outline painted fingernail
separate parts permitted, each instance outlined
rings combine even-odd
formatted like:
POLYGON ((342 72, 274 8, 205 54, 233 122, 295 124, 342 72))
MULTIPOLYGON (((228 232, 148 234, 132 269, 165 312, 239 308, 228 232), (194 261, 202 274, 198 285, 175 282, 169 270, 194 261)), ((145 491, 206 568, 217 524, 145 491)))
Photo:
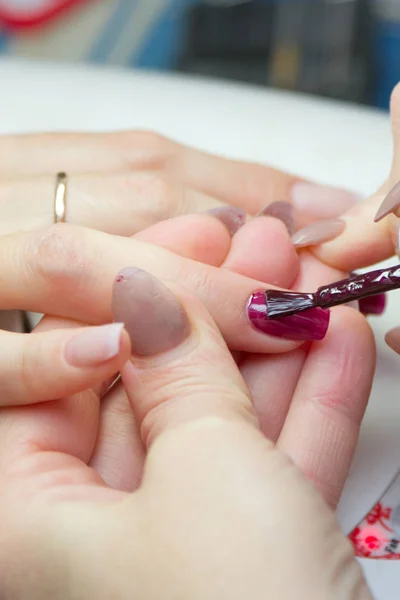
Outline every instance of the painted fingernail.
POLYGON ((388 346, 397 353, 400 354, 400 327, 398 326, 387 332, 385 336, 385 341, 388 346))
POLYGON ((341 219, 330 219, 326 220, 318 221, 307 226, 295 233, 292 237, 292 242, 295 247, 299 248, 316 245, 332 240, 341 234, 345 227, 345 222, 341 219))
POLYGON ((400 207, 400 182, 398 182, 389 192, 384 199, 377 212, 374 218, 375 223, 379 221, 391 213, 396 213, 398 208, 400 207))
POLYGON ((295 208, 300 212, 318 219, 326 219, 336 217, 342 214, 355 205, 361 198, 356 194, 343 189, 303 182, 297 182, 292 186, 291 193, 292 201, 295 208))
POLYGON ((149 356, 165 352, 179 345, 189 336, 191 329, 188 318, 181 304, 174 294, 163 284, 147 272, 137 268, 126 268, 120 272, 114 281, 112 303, 112 309, 114 320, 123 322, 131 338, 132 353, 141 356, 149 356))
POLYGON ((223 223, 231 236, 231 237, 245 224, 246 220, 246 215, 245 211, 239 208, 235 207, 225 206, 227 207, 220 207, 208 210, 207 213, 213 216, 223 223))
POLYGON ((65 358, 68 364, 79 367, 87 367, 99 365, 117 356, 120 350, 121 338, 122 331, 124 326, 123 323, 114 323, 97 327, 90 327, 85 330, 78 333, 67 342, 65 349, 65 358))
POLYGON ((313 341, 322 340, 325 336, 328 328, 330 316, 330 311, 319 308, 315 308, 293 315, 279 319, 272 320, 268 319, 267 308, 264 292, 256 292, 251 296, 247 306, 247 312, 249 320, 252 325, 256 330, 269 335, 295 341, 313 341))
POLYGON ((386 306, 386 294, 380 294, 359 300, 359 309, 362 314, 366 315, 380 315, 384 313, 386 306))
POLYGON ((268 205, 261 210, 255 217, 267 216, 272 217, 278 219, 283 222, 287 229, 290 235, 292 236, 295 230, 294 208, 290 203, 282 201, 278 201, 268 205))

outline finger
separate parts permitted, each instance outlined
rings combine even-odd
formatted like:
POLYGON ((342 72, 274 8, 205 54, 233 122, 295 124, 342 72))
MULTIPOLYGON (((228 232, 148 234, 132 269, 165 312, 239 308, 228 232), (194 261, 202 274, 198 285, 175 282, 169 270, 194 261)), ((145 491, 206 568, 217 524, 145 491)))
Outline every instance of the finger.
POLYGON ((179 299, 166 286, 144 271, 124 269, 115 280, 113 291, 113 319, 126 323, 132 345, 133 363, 126 365, 122 372, 122 377, 140 427, 141 435, 146 446, 160 434, 160 429, 171 425, 175 415, 185 418, 185 412, 176 408, 177 403, 189 402, 188 419, 191 413, 196 419, 201 415, 206 416, 212 406, 212 413, 226 410, 234 416, 236 411, 238 420, 244 419, 253 427, 256 423, 246 387, 235 364, 211 318, 197 299, 182 291, 179 299), (159 315, 157 335, 154 329, 154 313, 159 315), (144 314, 139 324, 135 318, 139 314, 144 314), (190 409, 190 397, 195 404, 194 411, 190 409), (164 310, 159 311, 160 304, 164 310))
POLYGON ((245 215, 238 213, 238 209, 231 207, 223 207, 215 212, 211 211, 209 214, 187 215, 164 221, 156 224, 134 235, 136 240, 155 244, 171 252, 202 263, 217 266, 222 264, 230 251, 231 243, 231 238, 240 228, 244 223, 245 215))
POLYGON ((73 394, 83 389, 91 387, 109 377, 119 370, 129 357, 130 350, 129 339, 121 324, 116 323, 97 327, 80 328, 73 330, 57 330, 25 335, 7 332, 0 332, 0 355, 1 387, 0 406, 12 406, 42 402, 73 394))
POLYGON ((110 322, 111 291, 115 273, 128 263, 140 269, 146 269, 166 281, 176 282, 194 292, 205 304, 216 321, 231 349, 260 352, 283 352, 293 349, 306 339, 316 339, 327 330, 329 313, 315 309, 309 312, 306 319, 290 318, 290 322, 282 323, 284 331, 276 330, 276 324, 271 328, 264 318, 261 305, 262 295, 256 295, 253 302, 249 304, 249 299, 254 290, 263 289, 265 284, 228 271, 189 260, 170 253, 160 248, 131 239, 110 236, 100 232, 59 224, 46 230, 12 236, 0 237, 0 255, 3 260, 1 276, 8 284, 3 287, 0 299, 0 308, 13 308, 18 307, 35 312, 57 315, 92 324, 110 322))
POLYGON ((243 228, 238 231, 232 240, 230 251, 222 267, 258 280, 267 282, 273 285, 283 287, 290 287, 298 275, 299 269, 299 262, 297 254, 293 246, 288 232, 283 222, 275 218, 267 217, 259 217, 251 221, 243 228))
MULTIPOLYGON (((262 355, 248 354, 240 363, 240 370, 249 389, 260 424, 261 429, 267 438, 275 442, 278 438, 283 426, 304 364, 307 357, 309 346, 304 344, 302 347, 283 355, 262 355)), ((322 264, 311 254, 307 251, 303 251, 299 253, 300 265, 300 272, 293 289, 297 291, 309 291, 329 282, 339 280, 346 275, 322 264)))
POLYGON ((317 258, 329 265, 343 271, 351 271, 374 264, 392 256, 395 251, 394 237, 390 225, 390 219, 385 219, 377 223, 373 222, 375 215, 385 196, 385 186, 377 194, 342 216, 345 226, 343 233, 333 240, 310 248, 317 258))
POLYGON ((136 420, 123 385, 119 381, 107 394, 102 400, 100 407, 100 416, 97 441, 90 461, 89 466, 95 470, 110 487, 123 491, 132 491, 138 488, 141 478, 145 454, 136 420))
POLYGON ((248 354, 240 363, 240 371, 249 390, 260 425, 261 430, 267 439, 275 443, 279 437, 289 409, 308 351, 308 345, 303 345, 302 347, 284 354, 266 356, 258 354, 248 354))
POLYGON ((370 393, 375 365, 375 348, 372 333, 365 320, 358 312, 347 307, 340 307, 332 311, 332 322, 326 338, 321 343, 312 345, 305 364, 278 443, 279 447, 292 458, 295 463, 312 482, 331 506, 335 506, 340 496, 355 448, 361 422, 370 393))
MULTIPOLYGON (((184 214, 201 212, 224 206, 220 201, 188 187, 182 183, 161 173, 138 172, 98 173, 69 176, 67 180, 67 222, 85 226, 120 235, 132 235, 159 221, 184 214)), ((55 175, 0 181, 0 235, 6 235, 19 231, 34 229, 50 225, 53 221, 55 184, 55 175), (17 223, 14 215, 18 215, 17 223)))
POLYGON ((7 177, 44 174, 52 175, 60 171, 75 173, 143 170, 167 173, 189 187, 228 204, 239 206, 251 214, 256 214, 267 204, 280 200, 292 201, 306 220, 312 220, 337 216, 357 201, 357 196, 345 190, 311 184, 296 176, 265 165, 230 160, 178 144, 155 133, 139 131, 129 131, 103 134, 61 133, 18 136, 5 136, 0 139, 0 152, 2 159, 0 166, 0 176, 7 177))
POLYGON ((318 257, 325 262, 335 267, 350 271, 358 268, 365 267, 390 257, 399 250, 399 215, 398 204, 394 201, 393 210, 397 216, 389 215, 376 223, 374 220, 386 196, 392 188, 400 179, 400 85, 397 85, 392 93, 391 102, 391 119, 393 142, 393 157, 390 175, 377 192, 367 201, 361 203, 343 216, 346 226, 342 234, 335 239, 312 249, 318 257))

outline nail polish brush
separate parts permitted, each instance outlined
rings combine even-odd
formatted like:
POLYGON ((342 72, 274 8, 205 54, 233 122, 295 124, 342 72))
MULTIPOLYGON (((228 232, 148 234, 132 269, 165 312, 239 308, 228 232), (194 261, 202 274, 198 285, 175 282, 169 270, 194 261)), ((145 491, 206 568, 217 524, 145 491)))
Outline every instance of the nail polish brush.
POLYGON ((357 275, 320 287, 313 293, 302 293, 274 290, 265 290, 265 297, 268 319, 278 319, 299 313, 317 307, 327 309, 339 305, 344 304, 400 288, 400 264, 392 267, 373 271, 357 275))

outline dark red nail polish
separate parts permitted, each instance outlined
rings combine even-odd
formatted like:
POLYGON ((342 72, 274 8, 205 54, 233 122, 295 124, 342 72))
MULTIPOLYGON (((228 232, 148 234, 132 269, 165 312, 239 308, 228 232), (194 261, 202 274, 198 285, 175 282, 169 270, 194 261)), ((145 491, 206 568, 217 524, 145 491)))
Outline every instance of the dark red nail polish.
POLYGON ((374 296, 364 298, 359 300, 359 309, 362 314, 367 315, 381 315, 385 311, 386 305, 386 294, 379 294, 374 296))
POLYGON ((307 310, 303 312, 278 319, 272 320, 268 319, 266 301, 264 292, 260 291, 254 293, 250 298, 247 308, 248 317, 252 325, 256 330, 269 335, 295 341, 313 341, 322 340, 325 336, 328 328, 330 316, 329 310, 322 309, 318 307, 307 310))

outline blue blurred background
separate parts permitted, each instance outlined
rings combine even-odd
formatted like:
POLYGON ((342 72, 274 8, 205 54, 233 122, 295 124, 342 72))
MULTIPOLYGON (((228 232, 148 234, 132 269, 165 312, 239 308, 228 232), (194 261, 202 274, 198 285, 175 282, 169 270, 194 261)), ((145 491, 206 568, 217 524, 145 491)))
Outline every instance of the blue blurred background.
POLYGON ((391 90, 400 77, 400 0, 0 0, 0 54, 5 55, 66 61, 82 61, 140 68, 183 72, 252 83, 297 91, 359 103, 374 105, 387 110, 391 90))

